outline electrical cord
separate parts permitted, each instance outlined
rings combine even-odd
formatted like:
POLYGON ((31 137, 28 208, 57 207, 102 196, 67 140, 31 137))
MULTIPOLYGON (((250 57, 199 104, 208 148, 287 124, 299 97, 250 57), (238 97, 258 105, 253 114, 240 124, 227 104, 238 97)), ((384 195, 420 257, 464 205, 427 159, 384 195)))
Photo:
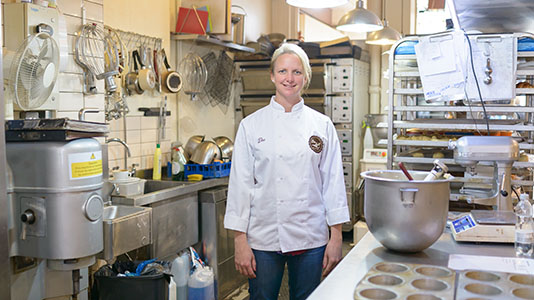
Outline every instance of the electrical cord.
MULTIPOLYGON (((483 109, 484 117, 486 123, 487 133, 488 137, 490 134, 489 123, 489 119, 487 113, 484 102, 482 98, 481 92, 474 66, 473 56, 473 52, 471 44, 469 37, 465 31, 464 30, 464 34, 467 40, 469 48, 469 55, 470 59, 471 67, 476 85, 480 101, 483 109)), ((468 96, 466 91, 466 98, 470 107, 470 111, 471 109, 471 103, 468 96)), ((472 113, 471 112, 474 121, 476 127, 476 120, 472 113)), ((467 79, 466 81, 466 87, 467 85, 467 79)))

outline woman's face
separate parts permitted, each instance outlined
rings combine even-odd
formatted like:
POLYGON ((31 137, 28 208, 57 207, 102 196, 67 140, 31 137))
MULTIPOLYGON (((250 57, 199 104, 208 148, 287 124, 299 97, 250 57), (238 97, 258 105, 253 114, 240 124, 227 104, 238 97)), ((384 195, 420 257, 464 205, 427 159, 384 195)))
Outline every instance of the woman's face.
POLYGON ((296 97, 300 100, 300 95, 305 83, 304 69, 300 60, 295 54, 286 53, 279 56, 276 61, 273 68, 273 73, 271 74, 271 78, 275 85, 277 96, 281 96, 289 100, 296 97))

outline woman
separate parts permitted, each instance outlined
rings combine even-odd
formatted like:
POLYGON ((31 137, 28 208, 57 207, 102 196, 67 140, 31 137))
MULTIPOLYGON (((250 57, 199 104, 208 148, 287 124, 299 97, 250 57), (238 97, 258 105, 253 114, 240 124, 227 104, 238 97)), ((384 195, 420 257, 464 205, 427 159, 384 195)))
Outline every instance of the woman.
POLYGON ((319 285, 322 274, 327 275, 340 260, 342 239, 341 224, 349 220, 339 141, 334 126, 328 117, 306 106, 301 95, 311 80, 311 69, 308 58, 301 48, 292 44, 283 44, 274 53, 271 62, 271 78, 277 90, 269 105, 248 116, 240 124, 235 141, 224 225, 234 232, 236 270, 249 278, 249 291, 252 299, 277 299, 286 262, 288 266, 290 299, 304 299, 319 285))

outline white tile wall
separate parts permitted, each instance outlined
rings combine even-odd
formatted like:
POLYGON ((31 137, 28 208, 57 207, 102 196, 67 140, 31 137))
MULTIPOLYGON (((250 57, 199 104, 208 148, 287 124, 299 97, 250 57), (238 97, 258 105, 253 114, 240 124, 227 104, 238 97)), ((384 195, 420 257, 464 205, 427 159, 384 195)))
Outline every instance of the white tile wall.
MULTIPOLYGON (((83 24, 82 17, 84 8, 86 21, 104 24, 104 8, 103 0, 57 0, 57 4, 66 21, 67 39, 67 60, 66 68, 59 74, 57 82, 60 91, 58 117, 78 118, 78 111, 83 108, 98 108, 101 112, 97 114, 87 113, 84 118, 89 121, 105 122, 105 88, 103 80, 97 80, 96 85, 99 92, 95 95, 84 95, 83 90, 83 69, 75 62, 74 55, 75 44, 78 32, 83 24)), ((152 168, 154 150, 156 146, 158 121, 158 117, 143 117, 137 110, 137 106, 156 107, 160 97, 146 93, 145 95, 133 97, 129 104, 131 112, 126 118, 126 123, 127 134, 124 133, 123 119, 108 121, 110 129, 109 138, 117 137, 127 141, 131 151, 131 157, 127 157, 128 167, 137 164, 137 169, 145 169, 152 168)), ((166 137, 161 143, 163 166, 170 160, 170 144, 177 136, 175 109, 177 105, 175 97, 169 97, 169 109, 173 115, 167 119, 166 137)), ((117 167, 124 168, 125 157, 123 145, 113 143, 108 146, 109 168, 117 167)), ((168 48, 168 28, 164 26, 159 37, 164 39, 168 48)), ((113 16, 122 20, 121 22, 131 23, 131 16, 113 16)), ((157 4, 161 11, 165 11, 165 5, 157 4)), ((1 0, 2 4, 8 2, 15 2, 15 0, 1 0)), ((97 138, 101 143, 105 143, 105 138, 97 138)), ((138 32, 144 34, 155 35, 149 32, 138 32)), ((142 0, 132 1, 132 6, 138 1, 142 0)), ((170 55, 171 63, 174 57, 170 55)), ((135 12, 142 14, 146 12, 135 12)), ((168 54, 171 49, 167 49, 168 54)))

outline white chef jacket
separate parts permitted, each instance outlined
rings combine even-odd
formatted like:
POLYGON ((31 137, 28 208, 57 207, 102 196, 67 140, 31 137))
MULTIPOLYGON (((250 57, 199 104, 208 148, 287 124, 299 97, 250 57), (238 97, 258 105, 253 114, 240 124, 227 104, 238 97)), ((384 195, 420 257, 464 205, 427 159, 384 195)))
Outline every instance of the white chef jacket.
POLYGON ((304 105, 303 100, 293 106, 292 111, 286 113, 282 105, 274 101, 274 95, 269 105, 257 111, 246 118, 240 123, 234 145, 224 226, 228 229, 246 232, 250 247, 257 250, 289 252, 319 247, 327 244, 329 237, 328 226, 350 221, 343 175, 340 145, 335 128, 328 117, 304 105))

